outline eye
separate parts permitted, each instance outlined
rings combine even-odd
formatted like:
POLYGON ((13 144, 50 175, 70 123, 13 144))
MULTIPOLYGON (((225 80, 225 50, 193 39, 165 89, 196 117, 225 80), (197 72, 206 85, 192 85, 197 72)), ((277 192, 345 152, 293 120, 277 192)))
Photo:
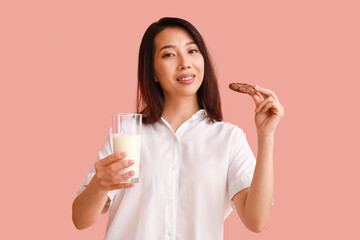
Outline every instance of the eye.
POLYGON ((172 56, 170 55, 175 55, 171 53, 166 53, 168 54, 163 55, 163 58, 166 58, 172 56))
POLYGON ((188 52, 193 53, 198 52, 198 50, 194 49, 192 49, 188 52))

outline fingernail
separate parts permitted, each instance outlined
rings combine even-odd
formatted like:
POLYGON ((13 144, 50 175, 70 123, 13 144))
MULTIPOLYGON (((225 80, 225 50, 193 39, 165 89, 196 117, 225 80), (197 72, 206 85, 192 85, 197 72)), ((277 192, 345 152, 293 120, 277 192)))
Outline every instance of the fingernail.
POLYGON ((130 164, 130 165, 135 163, 135 161, 134 160, 130 160, 129 159, 128 164, 130 164))
POLYGON ((136 173, 133 171, 132 171, 128 173, 130 174, 128 175, 132 176, 136 173))
POLYGON ((261 88, 260 87, 260 86, 256 84, 255 87, 257 89, 261 88))
POLYGON ((121 155, 123 157, 127 156, 126 155, 126 152, 122 152, 121 155))

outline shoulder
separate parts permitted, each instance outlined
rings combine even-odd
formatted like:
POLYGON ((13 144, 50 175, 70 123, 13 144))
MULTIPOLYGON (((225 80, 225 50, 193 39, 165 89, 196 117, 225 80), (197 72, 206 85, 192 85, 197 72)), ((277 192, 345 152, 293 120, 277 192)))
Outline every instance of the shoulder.
POLYGON ((229 122, 221 121, 217 121, 213 123, 210 123, 208 120, 207 122, 207 127, 215 129, 215 130, 223 132, 227 134, 239 136, 245 136, 244 130, 235 124, 229 122))

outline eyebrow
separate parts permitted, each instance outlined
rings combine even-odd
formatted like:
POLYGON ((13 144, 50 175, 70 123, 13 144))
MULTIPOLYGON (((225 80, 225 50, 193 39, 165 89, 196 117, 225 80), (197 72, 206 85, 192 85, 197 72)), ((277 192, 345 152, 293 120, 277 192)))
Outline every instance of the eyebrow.
MULTIPOLYGON (((170 48, 174 48, 177 46, 173 45, 166 45, 162 47, 159 51, 159 52, 163 50, 164 49, 170 48)), ((192 41, 193 42, 189 42, 185 44, 185 46, 192 45, 192 44, 196 44, 196 43, 192 41)))

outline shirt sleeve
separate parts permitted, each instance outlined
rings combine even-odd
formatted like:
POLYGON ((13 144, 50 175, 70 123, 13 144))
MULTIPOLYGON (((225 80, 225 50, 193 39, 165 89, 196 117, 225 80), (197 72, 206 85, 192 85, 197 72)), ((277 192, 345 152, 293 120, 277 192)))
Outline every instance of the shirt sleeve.
MULTIPOLYGON (((112 130, 110 127, 110 131, 108 136, 99 153, 97 160, 102 159, 112 154, 113 150, 112 141, 112 130)), ((80 194, 87 186, 95 174, 97 172, 96 171, 93 164, 91 167, 84 178, 76 194, 80 194)), ((107 193, 107 197, 108 196, 110 200, 106 203, 103 210, 102 209, 102 213, 106 213, 109 209, 111 206, 115 196, 116 192, 116 190, 112 190, 107 193)))
POLYGON ((246 139, 246 135, 243 130, 236 126, 233 132, 232 137, 230 149, 230 157, 228 171, 228 193, 229 199, 231 203, 231 207, 236 211, 235 205, 231 199, 232 199, 235 194, 248 187, 250 187, 254 172, 256 163, 256 159, 246 139))

